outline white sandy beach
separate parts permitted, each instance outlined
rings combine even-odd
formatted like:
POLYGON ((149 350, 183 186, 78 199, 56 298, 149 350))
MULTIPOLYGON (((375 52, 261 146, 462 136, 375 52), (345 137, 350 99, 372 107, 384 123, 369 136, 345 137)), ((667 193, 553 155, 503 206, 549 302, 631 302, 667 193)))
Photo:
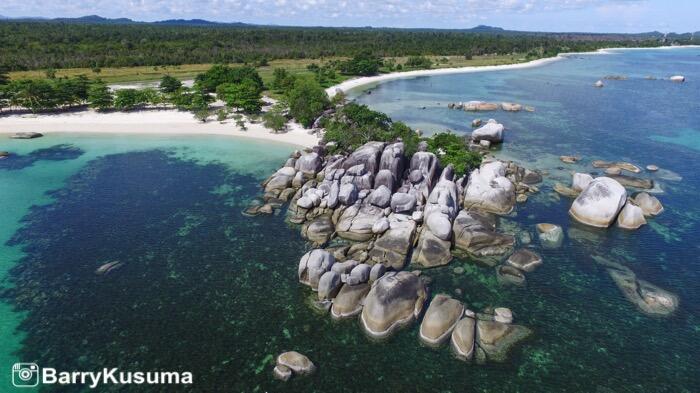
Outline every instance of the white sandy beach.
MULTIPOLYGON (((213 120, 203 124, 196 120, 191 113, 171 109, 127 112, 100 113, 90 110, 52 114, 16 114, 0 116, 0 133, 31 132, 52 133, 59 132, 82 133, 182 134, 214 134, 267 140, 305 147, 315 146, 318 142, 318 136, 310 134, 300 124, 290 123, 288 133, 275 133, 260 124, 247 124, 248 130, 245 131, 236 126, 232 119, 223 124, 213 120)), ((434 69, 392 73, 374 76, 351 79, 325 90, 331 98, 339 90, 346 92, 351 89, 398 79, 424 76, 463 73, 472 73, 530 68, 545 65, 578 54, 611 54, 613 50, 630 50, 634 48, 608 48, 595 52, 562 54, 555 57, 535 60, 523 63, 505 65, 434 69)), ((660 48, 638 48, 641 49, 671 49, 680 47, 662 47, 660 48)), ((123 85, 130 87, 137 87, 130 85, 123 85)))
POLYGON ((275 133, 265 127, 260 123, 252 124, 247 122, 245 131, 236 126, 235 121, 229 119, 223 124, 213 120, 203 123, 196 120, 191 113, 179 111, 172 109, 150 110, 128 112, 120 112, 100 113, 90 110, 56 114, 34 114, 12 115, 0 117, 0 133, 31 132, 39 132, 45 134, 61 132, 78 133, 178 134, 215 134, 275 141, 305 147, 312 146, 318 143, 318 138, 314 135, 308 134, 308 130, 295 123, 289 123, 287 133, 275 133))

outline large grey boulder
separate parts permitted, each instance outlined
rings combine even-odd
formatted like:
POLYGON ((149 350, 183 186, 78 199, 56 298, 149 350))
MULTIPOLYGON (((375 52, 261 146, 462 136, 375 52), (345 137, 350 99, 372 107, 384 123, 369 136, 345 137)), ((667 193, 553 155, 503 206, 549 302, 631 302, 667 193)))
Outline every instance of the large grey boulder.
POLYGON ((419 185, 416 186, 420 189, 423 196, 427 198, 433 185, 433 181, 435 180, 437 171, 439 164, 437 157, 433 153, 424 151, 417 151, 412 157, 410 162, 409 173, 411 173, 417 170, 423 175, 419 185))
POLYGON ((506 254, 512 250, 515 240, 513 236, 501 234, 495 231, 495 220, 489 214, 476 211, 461 210, 454 222, 453 227, 455 248, 460 251, 469 255, 480 257, 506 254))
POLYGON ((593 181, 593 177, 589 174, 585 173, 574 173, 572 179, 572 189, 577 192, 581 192, 588 187, 589 184, 593 181))
POLYGON ((330 215, 324 214, 304 223, 301 230, 302 236, 306 238, 315 245, 318 246, 322 245, 329 241, 335 230, 330 215))
POLYGON ((626 201, 627 195, 625 188, 618 182, 608 177, 600 177, 593 180, 574 201, 568 213, 578 221, 584 224, 596 227, 608 227, 613 222, 624 205, 626 201))
POLYGON ((634 198, 634 203, 641 208, 645 216, 656 216, 663 212, 664 208, 658 199, 654 196, 646 192, 639 192, 634 198))
POLYGON ((317 291, 319 300, 328 300, 334 298, 337 294, 342 284, 341 279, 339 274, 332 270, 324 273, 319 280, 318 288, 317 291))
POLYGON ((388 336, 398 328, 411 323, 421 314, 428 294, 426 286, 418 276, 408 272, 402 271, 395 274, 386 274, 374 283, 365 300, 365 304, 360 318, 363 328, 367 334, 374 338, 383 338, 388 336))
POLYGON ((414 250, 412 258, 412 263, 428 268, 446 265, 452 260, 452 255, 450 251, 451 247, 451 241, 441 239, 428 229, 424 228, 421 232, 415 249, 414 250))
POLYGON ((340 192, 340 186, 338 182, 337 181, 333 181, 330 187, 329 193, 327 197, 327 206, 332 209, 336 208, 337 207, 339 202, 340 202, 339 198, 340 192))
POLYGON ((617 226, 624 229, 637 229, 643 225, 647 223, 642 209, 632 203, 627 202, 620 212, 617 219, 617 226))
POLYGON ((319 249, 315 249, 304 254, 300 261, 298 269, 298 275, 299 281, 303 284, 311 286, 315 290, 317 289, 320 278, 324 273, 330 270, 335 261, 334 255, 324 250, 319 249))
POLYGON ((291 186, 295 175, 296 175, 296 169, 289 167, 283 167, 278 170, 266 181, 265 186, 265 193, 274 190, 282 190, 287 188, 291 186))
POLYGON ((374 190, 370 193, 369 197, 368 202, 373 205, 382 208, 384 208, 390 205, 391 200, 392 196, 391 191, 388 187, 384 185, 380 185, 374 190))
POLYGON ((411 212, 415 208, 416 204, 416 197, 413 195, 405 193, 396 193, 392 195, 390 205, 391 203, 391 210, 396 213, 411 212))
POLYGON ((455 326, 451 336, 451 346, 458 359, 466 361, 471 359, 475 350, 476 320, 470 317, 464 317, 455 326))
POLYGON ((427 227, 434 235, 440 239, 448 241, 452 239, 452 222, 457 215, 459 210, 458 201, 458 191, 456 183, 452 180, 454 176, 453 167, 450 165, 443 170, 441 178, 435 186, 428 198, 425 206, 423 218, 427 227))
POLYGON ((506 169, 506 165, 499 161, 492 161, 484 164, 478 169, 471 172, 465 193, 463 205, 465 209, 479 209, 498 214, 508 214, 512 210, 515 203, 515 188, 512 182, 505 175, 506 169))
POLYGON ((452 298, 448 295, 438 294, 432 300, 424 316, 420 326, 419 335, 420 340, 426 344, 436 346, 442 344, 450 335, 455 326, 462 316, 464 312, 464 305, 459 301, 452 298))
POLYGON ((370 290, 369 284, 365 283, 354 285, 343 285, 340 291, 334 299, 331 309, 331 313, 332 317, 337 319, 346 318, 356 315, 362 310, 363 305, 363 301, 370 290))
POLYGON ((398 179, 394 178, 394 176, 390 170, 386 169, 381 169, 377 174, 375 178, 374 183, 375 188, 379 188, 380 186, 384 186, 393 192, 398 184, 398 179))
POLYGON ((416 231, 416 222, 409 220, 399 221, 390 217, 390 228, 374 242, 374 247, 369 251, 369 256, 372 261, 397 270, 401 270, 405 266, 408 255, 412 247, 416 231))
POLYGON ((349 273, 355 267, 359 264, 359 262, 354 260, 346 260, 348 261, 340 262, 335 262, 331 268, 331 272, 332 270, 340 275, 349 273))
POLYGON ((342 204, 348 206, 354 204, 357 199, 358 195, 357 189, 355 185, 351 183, 347 183, 340 185, 338 196, 338 201, 342 204))
POLYGON ((374 265, 373 265, 370 271, 369 282, 370 284, 376 281, 383 276, 386 272, 386 267, 382 264, 378 263, 374 265))
POLYGON ((322 165, 322 160, 320 156, 316 153, 312 152, 303 155, 297 159, 295 165, 295 169, 303 173, 307 174, 314 175, 321 169, 322 165))
POLYGON ((342 168, 346 170, 354 166, 362 164, 367 173, 376 174, 379 168, 380 158, 385 145, 383 142, 368 142, 351 153, 343 163, 342 168))
POLYGON ((402 177, 404 170, 404 163, 405 159, 404 154, 404 146, 403 142, 398 142, 386 146, 381 156, 379 168, 380 170, 387 170, 392 174, 394 181, 398 181, 402 177))
POLYGON ((346 284, 355 285, 368 282, 371 269, 370 265, 363 263, 353 268, 346 280, 346 284))
POLYGON ((483 140, 488 140, 491 144, 495 143, 499 143, 503 142, 503 135, 504 127, 502 124, 495 122, 490 122, 477 129, 472 132, 472 138, 475 142, 479 142, 483 140))
POLYGON ((349 207, 343 211, 338 220, 336 227, 336 231, 337 235, 349 240, 360 241, 366 241, 373 237, 372 229, 375 223, 384 217, 382 209, 371 205, 362 205, 356 204, 349 207))

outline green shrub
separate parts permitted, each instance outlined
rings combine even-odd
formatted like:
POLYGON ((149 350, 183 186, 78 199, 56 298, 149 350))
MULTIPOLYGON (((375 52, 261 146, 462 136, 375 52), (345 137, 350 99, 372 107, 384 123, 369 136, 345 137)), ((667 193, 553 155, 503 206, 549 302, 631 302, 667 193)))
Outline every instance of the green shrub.
POLYGON ((481 164, 482 156, 478 153, 470 151, 468 147, 468 142, 466 138, 457 135, 450 132, 442 132, 434 135, 426 140, 428 144, 428 150, 436 154, 443 168, 452 163, 457 177, 464 175, 481 164))

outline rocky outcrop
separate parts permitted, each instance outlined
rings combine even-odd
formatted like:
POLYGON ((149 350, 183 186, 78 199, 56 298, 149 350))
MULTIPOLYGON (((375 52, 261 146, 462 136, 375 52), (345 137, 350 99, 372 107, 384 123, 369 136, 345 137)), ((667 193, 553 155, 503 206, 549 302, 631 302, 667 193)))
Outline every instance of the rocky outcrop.
POLYGON ((654 186, 654 181, 650 179, 645 179, 626 175, 618 174, 616 175, 607 176, 617 181, 624 186, 629 187, 641 189, 652 189, 654 186))
POLYGON ((438 294, 432 300, 424 316, 420 326, 419 335, 420 340, 426 344, 434 346, 442 344, 449 336, 457 323, 463 315, 464 311, 464 307, 462 303, 452 298, 448 295, 438 294))
POLYGON ((523 106, 520 104, 506 102, 502 102, 501 105, 502 110, 510 112, 518 112, 522 110, 523 106))
POLYGON ((493 111, 498 109, 499 105, 495 103, 491 103, 482 101, 469 101, 462 104, 461 107, 464 111, 493 111))
POLYGON ((383 210, 375 206, 369 205, 360 205, 356 204, 349 207, 343 211, 338 220, 336 227, 336 233, 341 237, 349 240, 360 241, 365 241, 371 239, 373 235, 372 229, 375 223, 380 219, 384 217, 383 210))
POLYGON ((405 266, 407 258, 412 247, 416 231, 416 223, 412 220, 398 216, 389 216, 389 229, 386 231, 375 241, 374 246, 369 253, 369 258, 376 263, 382 264, 388 268, 392 268, 396 270, 401 270, 405 266))
POLYGON ((335 229, 329 214, 325 214, 315 218, 312 220, 307 222, 303 225, 301 230, 302 236, 306 238, 316 246, 320 246, 328 242, 334 233, 335 229))
POLYGON ((607 177, 600 177, 593 180, 574 201, 568 213, 578 221, 584 224, 596 227, 608 227, 615 219, 626 202, 627 194, 623 186, 616 181, 607 177))
POLYGON ((398 328, 414 321, 422 312, 428 294, 426 286, 419 277, 409 272, 402 271, 394 274, 385 274, 382 278, 375 282, 366 298, 364 307, 360 318, 363 328, 367 334, 374 338, 383 338, 388 336, 398 328))
POLYGON ((494 161, 483 164, 480 168, 475 170, 470 174, 468 183, 465 191, 463 204, 465 209, 469 210, 476 209, 482 210, 498 214, 507 214, 513 209, 515 202, 515 187, 511 181, 505 175, 506 165, 499 161, 494 161))
POLYGON ((680 75, 674 75, 676 76, 671 76, 669 79, 670 81, 678 83, 682 83, 686 80, 684 76, 680 75))
POLYGON ((635 165, 627 162, 611 162, 600 160, 596 160, 592 162, 593 167, 598 168, 606 168, 615 167, 631 172, 636 173, 640 173, 641 169, 635 165))
POLYGON ((626 299, 636 306, 640 310, 646 314, 654 316, 668 316, 675 312, 679 304, 679 300, 677 296, 646 281, 638 279, 632 271, 626 268, 622 269, 612 269, 607 269, 609 274, 618 287, 622 292, 626 299))
POLYGON ((11 135, 10 134, 10 138, 15 139, 31 139, 43 137, 43 134, 36 132, 18 132, 11 135))

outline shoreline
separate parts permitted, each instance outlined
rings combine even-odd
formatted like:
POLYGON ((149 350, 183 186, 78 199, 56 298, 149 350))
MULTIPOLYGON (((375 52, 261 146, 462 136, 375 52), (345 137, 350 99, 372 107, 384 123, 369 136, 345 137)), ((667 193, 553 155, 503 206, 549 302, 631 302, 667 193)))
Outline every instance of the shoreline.
MULTIPOLYGON (((140 111, 100 113, 89 110, 61 113, 0 115, 0 134, 9 134, 17 132, 63 133, 120 134, 223 135, 283 143, 299 147, 311 147, 317 144, 320 138, 315 135, 309 134, 309 130, 294 122, 288 123, 288 131, 284 133, 274 133, 260 123, 245 123, 248 130, 244 131, 230 119, 223 124, 214 120, 204 123, 197 121, 191 113, 174 109, 144 110, 140 111)), ((355 78, 327 88, 326 93, 332 98, 339 90, 346 93, 350 90, 394 80, 427 76, 524 69, 538 67, 562 60, 575 55, 610 54, 618 50, 667 50, 671 49, 700 47, 700 46, 672 46, 648 48, 603 48, 590 52, 574 52, 521 63, 487 66, 472 66, 396 72, 380 75, 355 78)))
POLYGON ((346 94, 351 90, 370 85, 377 85, 389 81, 427 76, 446 75, 454 74, 488 72, 533 68, 564 60, 571 56, 582 55, 608 55, 620 50, 667 50, 683 48, 696 48, 700 45, 686 45, 684 46, 667 46, 644 48, 645 47, 625 48, 602 48, 594 51, 586 52, 573 52, 565 53, 552 57, 538 59, 527 62, 509 64, 486 66, 471 66, 420 70, 397 72, 379 75, 361 77, 350 79, 326 89, 326 93, 332 98, 339 90, 346 94))
POLYGON ((39 132, 43 134, 59 133, 90 134, 149 134, 172 135, 222 135, 282 143, 304 148, 317 145, 319 138, 308 133, 309 130, 294 122, 288 123, 288 130, 283 133, 275 133, 261 124, 246 122, 247 130, 241 130, 231 118, 222 124, 215 120, 202 123, 196 120, 191 113, 172 109, 99 113, 92 110, 88 110, 56 114, 29 114, 0 116, 0 134, 11 134, 17 132, 39 132))

